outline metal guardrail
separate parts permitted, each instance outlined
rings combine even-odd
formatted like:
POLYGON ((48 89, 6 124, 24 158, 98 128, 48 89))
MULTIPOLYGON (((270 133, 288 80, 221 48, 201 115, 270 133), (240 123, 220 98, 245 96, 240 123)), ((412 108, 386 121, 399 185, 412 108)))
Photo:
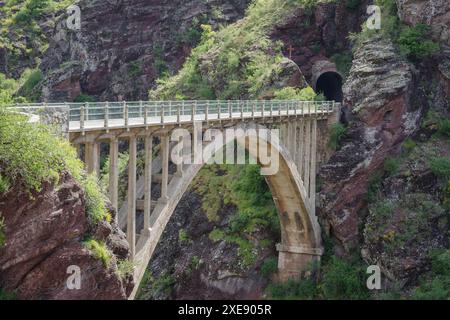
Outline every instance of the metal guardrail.
POLYGON ((333 101, 325 101, 321 102, 313 101, 283 100, 234 100, 222 101, 218 100, 190 101, 162 101, 114 102, 70 103, 17 104, 8 108, 18 109, 23 112, 37 115, 48 109, 61 110, 69 113, 68 123, 78 123, 77 128, 71 126, 71 130, 82 131, 86 129, 88 121, 95 121, 97 128, 117 127, 117 120, 122 120, 121 127, 128 127, 131 122, 138 123, 142 125, 183 123, 191 121, 207 121, 236 119, 261 118, 287 116, 325 115, 333 112, 339 104, 333 101))

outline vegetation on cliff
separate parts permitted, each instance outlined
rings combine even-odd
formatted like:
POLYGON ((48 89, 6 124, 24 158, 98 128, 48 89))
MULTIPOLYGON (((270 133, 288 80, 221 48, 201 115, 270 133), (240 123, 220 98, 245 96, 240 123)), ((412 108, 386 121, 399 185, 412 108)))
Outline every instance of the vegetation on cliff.
POLYGON ((150 99, 160 100, 169 99, 227 99, 260 98, 267 95, 273 95, 275 90, 271 84, 281 71, 280 64, 283 58, 280 41, 275 43, 269 39, 269 32, 281 22, 289 17, 296 8, 303 7, 310 8, 320 1, 312 0, 292 0, 288 1, 274 0, 255 0, 248 9, 245 18, 231 25, 214 32, 210 26, 203 25, 203 32, 200 43, 192 52, 181 70, 176 76, 160 79, 158 87, 149 93, 150 99))

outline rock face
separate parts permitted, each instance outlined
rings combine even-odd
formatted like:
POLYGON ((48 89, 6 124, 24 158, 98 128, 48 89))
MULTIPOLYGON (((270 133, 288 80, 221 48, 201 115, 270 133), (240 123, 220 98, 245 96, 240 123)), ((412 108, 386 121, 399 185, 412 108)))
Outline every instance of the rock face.
POLYGON ((216 25, 232 22, 242 16, 249 0, 219 1, 171 1, 149 0, 115 1, 82 1, 77 2, 81 9, 81 31, 70 31, 66 26, 65 15, 61 16, 50 42, 50 46, 42 61, 41 68, 47 77, 42 87, 43 99, 50 101, 72 101, 82 93, 93 96, 101 100, 115 101, 125 99, 129 100, 146 99, 150 88, 154 85, 155 80, 164 73, 179 69, 193 46, 198 41, 200 24, 205 23, 216 25))
POLYGON ((282 40, 285 46, 283 50, 286 57, 290 57, 300 68, 305 77, 308 82, 312 83, 313 72, 312 68, 315 63, 321 60, 326 60, 335 53, 345 51, 350 48, 350 43, 347 36, 351 32, 359 32, 360 26, 363 21, 365 13, 367 1, 362 1, 359 6, 351 9, 346 5, 346 1, 340 1, 338 2, 329 2, 319 3, 312 9, 298 9, 294 15, 282 25, 277 27, 272 34, 271 37, 276 40, 282 40))
POLYGON ((398 146, 417 126, 417 122, 421 113, 420 109, 414 110, 410 101, 414 85, 412 67, 397 55, 392 44, 380 38, 376 38, 366 42, 356 51, 350 75, 344 87, 345 105, 349 108, 351 125, 340 150, 333 155, 328 164, 322 167, 320 174, 324 183, 321 193, 321 207, 322 216, 326 218, 335 236, 348 248, 358 243, 358 211, 365 206, 365 200, 371 175, 379 169, 387 155, 395 151, 398 146))
POLYGON ((57 187, 45 182, 41 192, 33 194, 32 200, 22 186, 18 185, 0 198, 0 211, 5 223, 4 234, 7 242, 0 249, 0 287, 7 292, 15 292, 20 299, 126 299, 132 288, 132 284, 129 279, 122 281, 117 274, 117 259, 126 259, 128 255, 128 246, 124 235, 116 227, 104 222, 94 226, 89 223, 85 213, 85 203, 84 192, 69 174, 63 174, 57 187), (106 267, 81 242, 89 235, 100 241, 105 241, 114 255, 110 266, 106 267), (67 271, 69 266, 79 266, 81 273, 81 290, 69 290, 66 284, 70 275, 67 271))
POLYGON ((450 2, 446 0, 396 0, 400 19, 405 23, 409 25, 414 25, 418 23, 424 23, 430 25, 432 28, 434 38, 439 41, 445 46, 447 50, 450 49, 450 2))

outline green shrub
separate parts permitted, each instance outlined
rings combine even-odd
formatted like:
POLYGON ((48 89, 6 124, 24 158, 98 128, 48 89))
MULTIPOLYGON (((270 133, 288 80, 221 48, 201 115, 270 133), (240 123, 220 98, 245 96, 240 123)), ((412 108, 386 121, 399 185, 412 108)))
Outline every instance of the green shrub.
POLYGON ((180 229, 179 231, 178 238, 181 243, 189 243, 190 241, 190 239, 188 234, 185 229, 180 229))
POLYGON ((8 192, 8 191, 10 187, 10 183, 7 177, 3 177, 0 173, 0 195, 4 194, 4 193, 8 192))
POLYGON ((173 285, 175 284, 175 280, 172 275, 168 274, 164 274, 157 279, 152 283, 152 291, 155 296, 158 296, 162 294, 166 295, 170 295, 172 291, 173 285))
POLYGON ((284 88, 279 90, 274 93, 275 97, 275 99, 280 100, 291 100, 310 101, 314 101, 317 96, 313 89, 311 87, 307 87, 302 89, 290 87, 286 87, 284 88))
POLYGON ((351 53, 337 53, 330 57, 330 60, 336 64, 337 69, 343 76, 345 78, 347 77, 350 71, 352 64, 352 62, 353 58, 351 53))
POLYGON ((438 131, 438 133, 443 136, 450 137, 450 120, 448 119, 444 119, 439 122, 438 131))
POLYGON ((278 271, 278 259, 274 257, 270 257, 266 259, 265 259, 261 267, 261 273, 264 278, 269 279, 272 275, 278 271))
POLYGON ((320 286, 322 294, 325 299, 364 299, 368 298, 368 292, 366 286, 366 274, 364 268, 356 263, 352 264, 342 259, 335 257, 333 257, 328 265, 323 268, 323 278, 320 286))
POLYGON ((418 24, 412 27, 404 27, 399 35, 398 42, 401 53, 414 61, 418 61, 431 56, 439 51, 440 48, 438 44, 429 39, 430 27, 424 24, 418 24))
POLYGON ((427 276, 423 277, 420 282, 420 286, 414 290, 412 297, 413 299, 422 300, 446 300, 450 299, 450 250, 441 250, 435 251, 430 254, 431 258, 431 266, 432 264, 431 273, 427 276))
POLYGON ((0 108, 0 164, 2 165, 3 175, 8 181, 23 181, 28 191, 39 191, 43 181, 57 182, 62 172, 66 170, 80 182, 83 174, 83 164, 77 157, 75 149, 69 143, 69 142, 58 136, 54 135, 50 127, 28 123, 26 117, 0 108))
POLYGON ((133 275, 135 266, 134 265, 132 261, 128 260, 124 259, 126 260, 119 260, 117 264, 118 267, 117 272, 118 275, 121 280, 124 280, 133 275))
POLYGON ((40 98, 34 94, 33 91, 36 86, 42 81, 43 77, 43 76, 42 72, 38 69, 35 70, 30 70, 23 73, 25 74, 21 76, 25 78, 25 79, 23 84, 21 88, 21 94, 26 97, 30 100, 36 100, 40 98))
POLYGON ((386 173, 390 176, 394 175, 398 170, 400 165, 400 159, 391 157, 387 157, 384 163, 384 169, 386 173))
POLYGON ((329 147, 334 150, 337 150, 340 146, 340 142, 343 137, 346 133, 347 129, 344 125, 340 123, 337 123, 331 126, 330 135, 329 147))
POLYGON ((215 228, 215 229, 211 231, 209 235, 209 239, 214 242, 216 242, 224 240, 225 236, 225 234, 222 230, 218 229, 215 228))
POLYGON ((78 103, 95 102, 95 98, 87 94, 83 93, 82 93, 76 97, 74 101, 74 102, 78 103))
POLYGON ((410 153, 417 145, 417 143, 413 140, 410 138, 409 138, 405 140, 402 146, 404 150, 408 153, 410 153))
POLYGON ((15 293, 7 292, 6 292, 0 288, 0 301, 15 300, 17 300, 17 295, 15 293))
POLYGON ((429 164, 430 168, 435 175, 439 178, 447 180, 450 176, 450 161, 448 158, 442 157, 434 157, 430 160, 429 164))
POLYGON ((305 278, 307 279, 295 280, 291 279, 284 283, 272 284, 267 287, 267 291, 271 298, 276 299, 290 299, 288 300, 296 299, 309 300, 316 299, 318 295, 318 289, 317 282, 312 278, 305 278))
POLYGON ((98 222, 104 220, 111 222, 111 215, 107 210, 105 205, 106 197, 102 192, 96 177, 93 173, 92 175, 88 175, 84 183, 84 187, 86 198, 86 211, 87 215, 94 224, 98 222))
POLYGON ((348 8, 350 10, 354 10, 358 9, 361 3, 361 0, 346 0, 346 8, 348 8))
POLYGON ((109 267, 112 258, 112 254, 109 250, 104 242, 100 242, 96 240, 92 239, 88 240, 84 242, 85 247, 88 249, 92 252, 95 258, 99 260, 103 263, 105 267, 109 267))

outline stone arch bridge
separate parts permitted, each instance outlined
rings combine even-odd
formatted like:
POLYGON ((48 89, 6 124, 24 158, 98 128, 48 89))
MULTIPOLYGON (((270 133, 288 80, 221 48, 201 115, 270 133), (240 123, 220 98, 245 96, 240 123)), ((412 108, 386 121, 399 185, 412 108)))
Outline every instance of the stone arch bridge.
POLYGON ((236 128, 245 133, 237 142, 264 168, 264 164, 258 151, 263 147, 272 154, 278 154, 279 164, 276 173, 265 176, 279 214, 281 228, 281 243, 276 246, 279 252, 278 275, 281 281, 298 276, 310 262, 319 260, 323 252, 320 231, 315 211, 316 177, 317 165, 321 157, 317 149, 323 149, 329 126, 339 121, 340 103, 330 102, 287 101, 171 101, 80 103, 33 105, 17 105, 24 113, 39 114, 40 121, 61 124, 63 132, 84 158, 87 172, 99 174, 100 168, 100 145, 109 144, 109 199, 118 212, 118 223, 126 233, 135 267, 135 288, 130 298, 134 298, 142 277, 164 229, 181 198, 203 165, 192 161, 175 165, 171 163, 170 154, 174 144, 170 138, 173 130, 182 128, 190 131, 193 142, 187 148, 193 151, 194 157, 198 150, 199 144, 212 155, 220 149, 229 147, 226 141, 201 142, 206 130, 236 128), (127 140, 129 156, 127 197, 119 209, 119 144, 120 140, 127 140), (279 144, 255 134, 266 128, 279 129, 279 144), (137 176, 137 160, 138 142, 144 145, 144 169, 141 175, 137 176), (155 183, 159 191, 155 198, 155 183), (32 110, 42 110, 37 113, 32 110))

